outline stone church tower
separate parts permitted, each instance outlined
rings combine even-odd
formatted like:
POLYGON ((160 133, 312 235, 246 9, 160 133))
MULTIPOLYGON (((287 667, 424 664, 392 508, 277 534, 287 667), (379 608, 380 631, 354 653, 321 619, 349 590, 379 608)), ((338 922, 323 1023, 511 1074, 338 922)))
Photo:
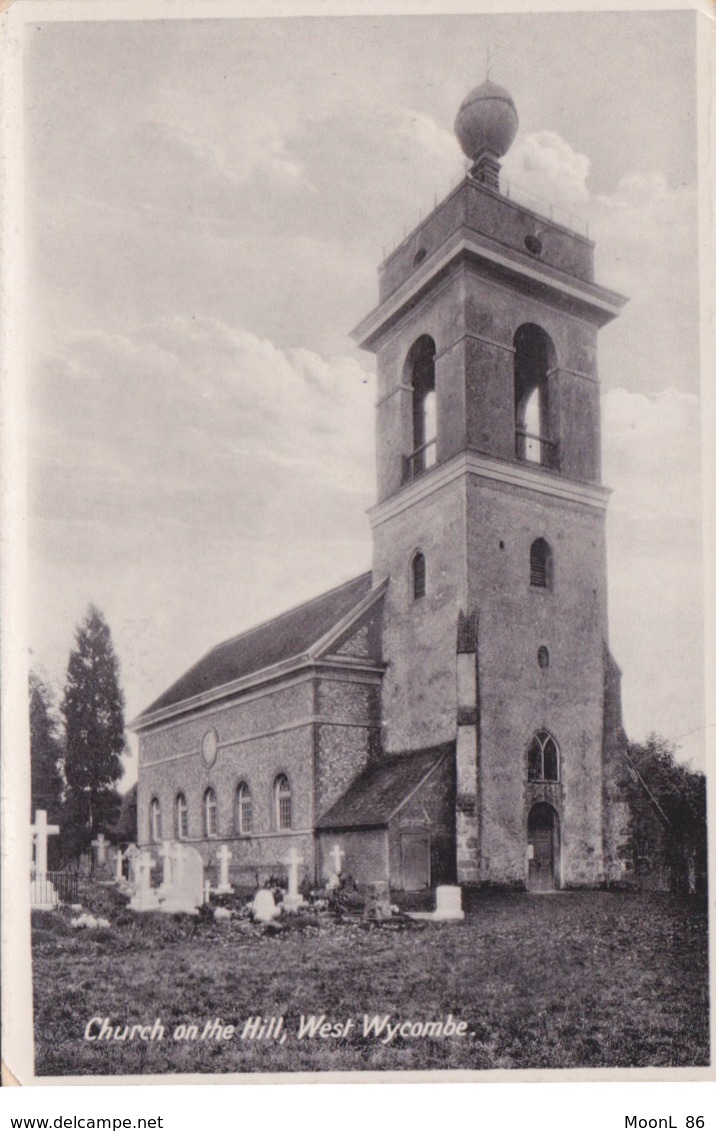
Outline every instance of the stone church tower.
POLYGON ((377 357, 377 505, 371 510, 375 579, 390 577, 384 611, 382 717, 383 747, 390 754, 456 740, 455 863, 458 882, 529 884, 532 889, 595 884, 609 877, 614 817, 609 805, 609 748, 620 731, 617 676, 607 649, 605 515, 608 493, 601 483, 597 334, 619 311, 626 300, 594 283, 592 241, 512 200, 500 191, 499 162, 514 140, 519 118, 507 91, 489 81, 466 96, 455 122, 458 140, 473 164, 469 174, 398 247, 380 267, 380 302, 354 332, 358 343, 377 357))
POLYGON ((357 341, 377 356, 377 504, 371 512, 374 546, 373 570, 215 646, 133 721, 139 740, 138 841, 155 852, 169 838, 193 844, 209 869, 229 850, 233 882, 246 891, 281 874, 288 858, 298 852, 307 882, 322 883, 337 870, 359 883, 380 881, 407 892, 453 882, 546 890, 634 879, 618 674, 607 645, 605 515, 608 493, 601 483, 597 332, 617 314, 625 300, 593 282, 593 245, 586 237, 510 199, 500 188, 500 161, 515 137, 518 116, 509 94, 489 81, 467 96, 457 116, 456 133, 472 164, 469 174, 396 249, 380 268, 380 303, 355 331, 357 341))

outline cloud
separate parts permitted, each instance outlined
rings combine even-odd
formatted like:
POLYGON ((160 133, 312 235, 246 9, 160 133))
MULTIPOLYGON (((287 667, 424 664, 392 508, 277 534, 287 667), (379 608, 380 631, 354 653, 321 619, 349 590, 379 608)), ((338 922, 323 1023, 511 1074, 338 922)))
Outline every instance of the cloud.
POLYGON ((633 171, 623 176, 611 193, 592 194, 589 185, 590 161, 555 132, 544 131, 520 136, 503 162, 503 171, 515 197, 547 214, 552 206, 555 219, 573 226, 588 225, 590 237, 595 241, 596 280, 624 294, 630 300, 620 317, 600 334, 600 370, 603 383, 612 388, 625 383, 624 363, 629 364, 628 386, 646 393, 676 385, 698 392, 698 328, 699 306, 697 263, 696 190, 690 186, 670 186, 662 174, 655 171, 633 171))
POLYGON ((630 735, 638 740, 654 729, 681 743, 682 755, 704 764, 703 583, 701 528, 700 406, 697 397, 671 389, 649 396, 617 388, 605 394, 603 405, 604 481, 614 489, 608 512, 610 633, 612 649, 624 673, 625 722, 630 735))
POLYGON ((518 136, 517 140, 504 159, 502 166, 506 180, 517 188, 543 200, 546 208, 552 203, 566 208, 583 206, 588 200, 587 180, 590 172, 590 158, 576 152, 560 135, 552 131, 542 131, 518 136))
POLYGON ((34 582, 33 638, 49 640, 55 666, 60 665, 75 621, 90 598, 101 604, 119 634, 129 711, 137 711, 203 649, 234 631, 366 568, 371 551, 365 511, 373 499, 373 379, 352 357, 324 357, 305 349, 283 350, 243 328, 212 320, 174 318, 112 334, 99 330, 69 335, 58 352, 46 358, 33 389, 30 483, 34 582), (151 671, 145 658, 154 649, 151 671))

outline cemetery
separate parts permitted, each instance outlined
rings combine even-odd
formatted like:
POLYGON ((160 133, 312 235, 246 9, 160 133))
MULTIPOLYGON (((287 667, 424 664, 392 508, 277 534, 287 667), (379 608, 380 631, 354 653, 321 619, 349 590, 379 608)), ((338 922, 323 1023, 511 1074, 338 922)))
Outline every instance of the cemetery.
POLYGON ((267 883, 251 891, 231 883, 229 846, 217 844, 213 869, 189 845, 164 841, 157 854, 95 838, 92 873, 79 879, 76 899, 49 898, 41 873, 48 837, 58 834, 38 811, 32 829, 36 857, 31 887, 37 1076, 238 1073, 699 1065, 708 1063, 706 905, 698 896, 610 891, 566 892, 545 896, 445 886, 421 893, 392 892, 383 880, 358 885, 342 872, 343 857, 339 844, 329 855, 332 867, 320 886, 307 883, 299 851, 290 849, 267 883))

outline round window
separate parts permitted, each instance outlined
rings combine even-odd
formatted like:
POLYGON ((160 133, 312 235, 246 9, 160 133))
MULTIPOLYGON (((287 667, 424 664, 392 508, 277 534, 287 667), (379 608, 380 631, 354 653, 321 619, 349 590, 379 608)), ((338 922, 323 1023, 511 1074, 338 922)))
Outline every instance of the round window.
POLYGON ((529 252, 535 255, 540 255, 542 251, 542 243, 538 238, 532 235, 525 236, 524 242, 525 246, 529 252))
POLYGON ((206 732, 202 741, 201 753, 203 761, 206 767, 209 768, 215 763, 218 746, 218 737, 215 730, 212 728, 206 732))

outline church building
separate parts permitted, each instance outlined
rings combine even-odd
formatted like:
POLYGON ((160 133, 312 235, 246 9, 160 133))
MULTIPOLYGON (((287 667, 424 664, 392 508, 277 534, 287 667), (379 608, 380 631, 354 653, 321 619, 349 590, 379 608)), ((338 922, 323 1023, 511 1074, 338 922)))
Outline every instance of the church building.
POLYGON ((547 890, 629 880, 632 867, 618 670, 608 649, 605 517, 609 491, 601 483, 597 331, 618 315, 625 299, 595 282, 591 240, 511 199, 500 188, 500 161, 517 135, 518 115, 509 93, 489 80, 466 96, 455 121, 456 134, 472 165, 468 174, 381 264, 378 304, 353 333, 358 345, 377 356, 377 501, 371 512, 373 570, 213 648, 132 723, 139 740, 138 839, 143 847, 171 839, 191 842, 212 865, 222 844, 230 847, 232 881, 247 888, 284 872, 289 851, 297 848, 308 882, 319 883, 337 869, 357 882, 388 880, 394 889, 417 890, 445 882, 547 890))

